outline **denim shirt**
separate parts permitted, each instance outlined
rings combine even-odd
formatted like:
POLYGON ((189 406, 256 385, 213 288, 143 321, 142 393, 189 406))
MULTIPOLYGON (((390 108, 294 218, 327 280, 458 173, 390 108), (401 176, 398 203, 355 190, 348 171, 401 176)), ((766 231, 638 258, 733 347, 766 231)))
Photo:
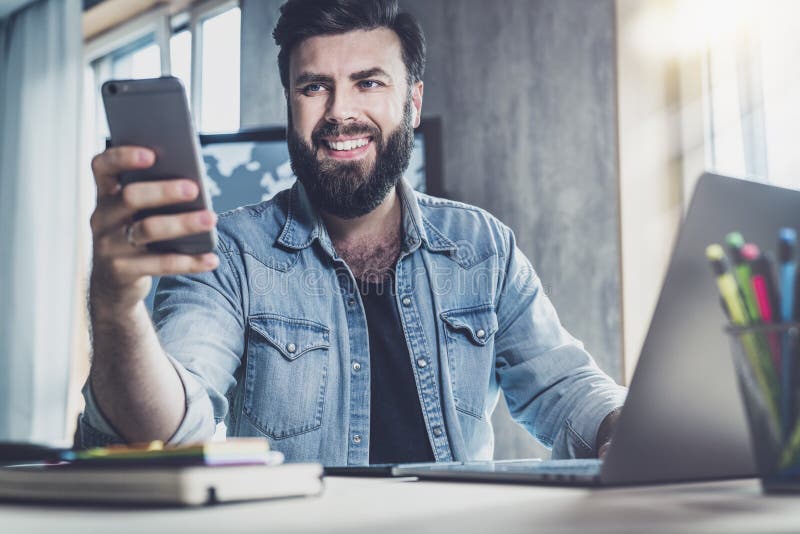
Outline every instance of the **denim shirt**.
MULTIPOLYGON (((156 296, 153 319, 162 347, 178 372, 186 393, 185 415, 170 443, 210 440, 218 422, 226 422, 228 436, 263 436, 290 461, 319 461, 326 465, 359 465, 368 464, 370 427, 370 357, 367 324, 357 283, 344 261, 338 256, 323 223, 299 183, 268 201, 220 214, 218 224, 220 265, 212 272, 161 278, 156 296)), ((402 207, 403 241, 395 275, 397 304, 430 444, 437 461, 491 460, 494 444, 491 416, 502 390, 513 418, 552 451, 554 458, 595 456, 597 429, 606 415, 623 404, 626 391, 601 371, 580 343, 563 328, 530 263, 516 245, 512 231, 483 209, 414 192, 404 180, 397 188, 402 207)), ((87 405, 77 428, 79 445, 90 446, 121 442, 94 399, 88 380, 83 391, 87 405)))

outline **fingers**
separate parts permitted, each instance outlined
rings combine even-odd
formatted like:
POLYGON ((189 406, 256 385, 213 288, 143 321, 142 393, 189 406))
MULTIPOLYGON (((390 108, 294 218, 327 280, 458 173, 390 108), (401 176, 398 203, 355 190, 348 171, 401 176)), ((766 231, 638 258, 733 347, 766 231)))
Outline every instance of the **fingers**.
POLYGON ((91 164, 98 190, 98 196, 102 196, 116 193, 119 189, 118 177, 120 173, 132 170, 148 168, 155 162, 155 155, 153 151, 143 147, 122 146, 108 149, 104 152, 94 157, 91 164))
POLYGON ((216 254, 210 253, 196 255, 176 254, 147 253, 135 256, 124 256, 116 257, 111 260, 110 271, 117 285, 123 285, 130 284, 146 276, 161 276, 205 272, 213 270, 218 266, 219 260, 216 254))
MULTIPOLYGON (((105 309, 114 310, 113 315, 125 316, 143 301, 152 286, 152 276, 160 276, 207 272, 215 269, 219 263, 219 258, 213 253, 193 255, 179 254, 144 253, 136 256, 119 256, 108 258, 93 258, 93 263, 90 281, 90 296, 93 310, 105 309)), ((97 317, 93 312, 92 322, 97 317)))
POLYGON ((115 231, 94 236, 94 252, 96 257, 110 257, 140 255, 143 251, 144 245, 155 242, 178 238, 210 231, 215 225, 217 221, 217 216, 214 212, 205 210, 179 214, 150 216, 133 223, 117 226, 115 231))
POLYGON ((138 182, 127 184, 122 190, 121 195, 108 195, 102 200, 98 198, 98 207, 92 217, 92 228, 95 238, 114 232, 122 225, 129 221, 135 213, 141 210, 176 204, 190 201, 196 198, 199 192, 198 185, 191 179, 177 179, 175 180, 162 180, 150 182, 138 182))
POLYGON ((148 217, 133 224, 131 231, 131 240, 138 245, 161 241, 199 233, 211 230, 217 222, 216 213, 206 210, 176 215, 162 215, 148 217))
POLYGON ((186 202, 194 199, 198 196, 199 190, 197 184, 189 179, 177 179, 175 180, 161 180, 149 182, 136 182, 128 184, 122 189, 122 205, 132 214, 139 210, 186 202))

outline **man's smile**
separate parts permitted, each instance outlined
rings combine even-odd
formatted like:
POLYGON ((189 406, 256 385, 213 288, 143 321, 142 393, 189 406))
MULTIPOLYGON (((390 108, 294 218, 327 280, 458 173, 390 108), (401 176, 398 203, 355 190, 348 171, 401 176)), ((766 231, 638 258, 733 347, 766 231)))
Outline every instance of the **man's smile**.
POLYGON ((369 149, 372 144, 372 137, 349 138, 343 137, 331 138, 323 139, 322 145, 327 156, 336 159, 356 159, 362 157, 369 149))

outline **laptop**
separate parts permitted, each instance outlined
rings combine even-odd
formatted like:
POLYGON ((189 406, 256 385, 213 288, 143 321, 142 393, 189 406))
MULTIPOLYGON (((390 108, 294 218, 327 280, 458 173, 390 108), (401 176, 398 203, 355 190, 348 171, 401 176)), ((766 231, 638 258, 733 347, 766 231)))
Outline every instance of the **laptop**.
POLYGON ((783 188, 706 173, 699 179, 675 246, 659 298, 612 442, 603 460, 574 460, 485 462, 396 468, 393 474, 431 479, 463 480, 593 486, 661 483, 750 477, 756 474, 744 410, 741 402, 729 344, 723 329, 726 323, 713 277, 705 255, 706 245, 722 241, 730 231, 739 231, 748 240, 767 248, 775 244, 781 227, 800 228, 800 191, 783 188))

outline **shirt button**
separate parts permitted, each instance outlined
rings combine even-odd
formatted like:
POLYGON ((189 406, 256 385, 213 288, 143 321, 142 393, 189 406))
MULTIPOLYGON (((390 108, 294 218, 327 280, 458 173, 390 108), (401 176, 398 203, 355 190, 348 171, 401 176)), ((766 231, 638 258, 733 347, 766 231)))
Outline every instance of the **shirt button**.
POLYGON ((347 302, 349 306, 353 306, 356 304, 356 300, 354 298, 350 297, 347 301, 347 302))
POLYGON ((352 439, 353 443, 356 444, 360 444, 362 439, 360 435, 359 434, 355 434, 352 439))
POLYGON ((480 329, 476 332, 476 336, 481 339, 485 338, 486 334, 485 330, 481 329, 480 329))
POLYGON ((296 345, 293 343, 288 343, 286 347, 287 352, 291 353, 295 353, 297 349, 296 345))
POLYGON ((408 297, 404 297, 401 302, 402 302, 403 305, 407 307, 411 305, 411 299, 408 297))
POLYGON ((425 368, 427 365, 427 361, 421 358, 417 360, 417 363, 420 368, 425 368))
POLYGON ((360 371, 361 367, 361 364, 358 362, 354 362, 352 365, 353 370, 357 372, 360 371))
POLYGON ((442 436, 443 432, 441 428, 442 427, 436 426, 438 427, 434 427, 433 432, 436 437, 438 437, 442 436))

